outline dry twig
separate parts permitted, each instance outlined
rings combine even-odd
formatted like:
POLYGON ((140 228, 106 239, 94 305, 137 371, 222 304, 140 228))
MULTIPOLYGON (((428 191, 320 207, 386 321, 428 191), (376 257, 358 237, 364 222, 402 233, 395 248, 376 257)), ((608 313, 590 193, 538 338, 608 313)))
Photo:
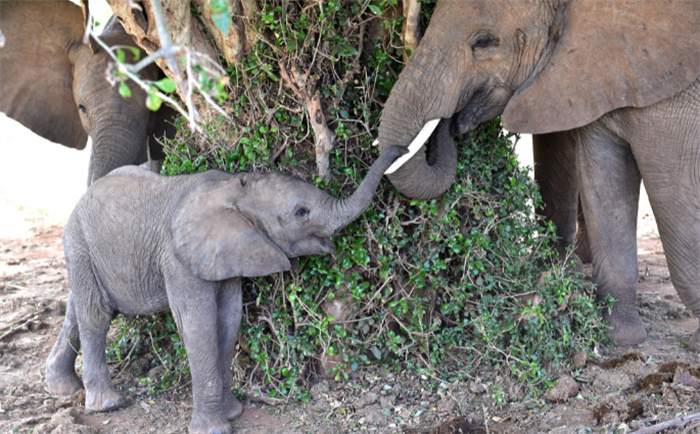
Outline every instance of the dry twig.
POLYGON ((17 321, 9 326, 7 331, 0 336, 0 341, 14 333, 19 330, 38 320, 40 314, 44 312, 43 311, 28 315, 17 321))
POLYGON ((700 420, 700 413, 696 413, 690 415, 678 417, 652 426, 642 428, 630 434, 651 434, 660 432, 670 428, 683 428, 689 423, 700 420))
POLYGON ((309 77, 309 72, 301 73, 298 68, 293 62, 288 70, 285 65, 285 59, 279 61, 280 74, 286 84, 302 102, 308 114, 315 136, 315 143, 316 159, 318 174, 321 179, 327 179, 330 174, 330 169, 329 156, 335 141, 335 134, 328 126, 325 117, 321 101, 321 96, 319 92, 315 92, 312 97, 309 91, 312 86, 308 85, 309 77))

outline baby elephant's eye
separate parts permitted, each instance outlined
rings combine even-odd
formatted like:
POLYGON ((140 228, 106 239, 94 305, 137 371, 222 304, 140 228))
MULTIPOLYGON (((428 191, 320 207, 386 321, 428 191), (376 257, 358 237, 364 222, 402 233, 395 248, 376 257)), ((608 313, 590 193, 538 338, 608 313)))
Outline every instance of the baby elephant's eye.
POLYGON ((85 106, 81 104, 78 107, 79 111, 80 111, 85 114, 87 114, 87 110, 85 106))
POLYGON ((309 210, 307 208, 303 207, 300 207, 295 213, 296 216, 301 218, 306 216, 309 214, 309 210))

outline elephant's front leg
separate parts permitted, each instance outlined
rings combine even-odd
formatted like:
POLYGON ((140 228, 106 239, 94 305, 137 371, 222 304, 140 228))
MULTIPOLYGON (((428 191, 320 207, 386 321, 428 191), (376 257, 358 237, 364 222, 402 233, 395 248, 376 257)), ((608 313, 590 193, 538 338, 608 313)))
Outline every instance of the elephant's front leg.
POLYGON ((186 349, 192 377, 193 391, 193 415, 188 428, 189 432, 198 434, 231 433, 230 424, 223 415, 222 404, 222 391, 223 387, 219 362, 217 299, 217 283, 201 280, 183 268, 170 273, 166 278, 166 286, 171 309, 186 349))
MULTIPOLYGON (((633 111, 629 118, 634 134, 633 147, 658 227, 672 282, 682 301, 695 317, 700 318, 700 78, 685 91, 672 98, 645 109, 633 111), (658 121, 663 118, 663 125, 658 121)), ((690 338, 689 349, 700 353, 700 327, 690 338)))
POLYGON ((243 407, 239 400, 235 398, 231 392, 232 380, 231 368, 242 314, 241 278, 233 278, 222 282, 217 299, 218 311, 219 354, 223 391, 223 415, 229 420, 233 420, 241 414, 243 407))
POLYGON ((597 287, 597 298, 604 301, 609 295, 615 299, 611 308, 604 311, 611 327, 609 335, 619 345, 632 345, 642 343, 646 338, 646 331, 636 308, 636 301, 638 274, 636 233, 637 209, 641 179, 634 157, 628 144, 610 133, 597 122, 574 132, 579 135, 577 150, 577 162, 579 178, 579 187, 593 260, 593 280, 597 287))

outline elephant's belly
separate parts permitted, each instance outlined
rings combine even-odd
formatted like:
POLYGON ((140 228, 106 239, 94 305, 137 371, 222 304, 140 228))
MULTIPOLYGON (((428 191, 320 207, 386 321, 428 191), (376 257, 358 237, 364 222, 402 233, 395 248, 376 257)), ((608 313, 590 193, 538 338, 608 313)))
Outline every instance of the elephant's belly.
POLYGON ((163 279, 159 277, 148 279, 128 279, 118 278, 104 283, 110 304, 114 310, 126 316, 145 315, 161 312, 167 310, 169 306, 167 295, 163 279))

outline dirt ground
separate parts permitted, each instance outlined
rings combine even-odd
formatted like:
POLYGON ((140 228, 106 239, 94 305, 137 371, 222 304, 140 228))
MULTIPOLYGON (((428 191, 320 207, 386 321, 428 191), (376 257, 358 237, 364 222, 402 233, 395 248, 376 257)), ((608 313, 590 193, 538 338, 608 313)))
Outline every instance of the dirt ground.
MULTIPOLYGON (((472 380, 440 385, 436 391, 423 387, 423 380, 407 375, 368 370, 346 383, 320 382, 313 387, 311 403, 307 405, 285 406, 253 401, 246 402, 244 414, 233 423, 234 433, 338 433, 356 431, 380 432, 453 433, 470 425, 470 433, 524 433, 625 432, 700 412, 700 357, 682 348, 698 324, 682 306, 671 284, 661 244, 653 228, 645 232, 643 223, 639 240, 640 286, 638 304, 649 333, 648 341, 635 348, 601 348, 599 360, 575 361, 579 367, 569 371, 546 397, 525 402, 512 402, 514 396, 523 396, 526 386, 515 384, 493 372, 483 371, 470 373, 472 380)), ((166 393, 150 395, 136 367, 112 373, 115 384, 130 400, 130 406, 112 413, 90 413, 84 409, 84 392, 67 398, 49 395, 44 385, 44 364, 60 328, 69 291, 61 243, 62 225, 37 212, 18 210, 24 228, 16 233, 2 231, 0 239, 0 432, 43 433, 100 433, 185 432, 191 413, 191 388, 186 381, 166 393)), ((700 432, 700 420, 665 432, 700 432)), ((2 203, 0 212, 7 213, 10 204, 2 203)), ((653 226, 653 217, 645 217, 653 226)))

